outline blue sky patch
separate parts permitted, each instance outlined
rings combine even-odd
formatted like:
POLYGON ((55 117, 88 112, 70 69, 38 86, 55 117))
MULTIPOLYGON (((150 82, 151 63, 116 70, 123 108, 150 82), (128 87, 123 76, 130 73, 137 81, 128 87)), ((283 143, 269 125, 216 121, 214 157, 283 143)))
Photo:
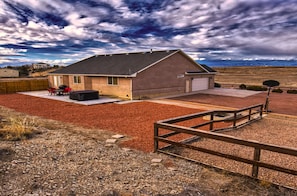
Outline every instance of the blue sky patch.
POLYGON ((166 0, 162 1, 150 0, 56 0, 47 1, 15 0, 2 0, 0 4, 0 66, 31 64, 35 62, 42 62, 53 64, 67 65, 96 54, 157 50, 181 49, 191 56, 195 60, 204 59, 208 60, 219 59, 239 60, 246 59, 258 59, 297 60, 297 14, 297 0, 276 0, 272 1, 262 0, 252 0, 248 1, 240 0, 220 1, 206 0, 202 1, 184 0, 166 0))

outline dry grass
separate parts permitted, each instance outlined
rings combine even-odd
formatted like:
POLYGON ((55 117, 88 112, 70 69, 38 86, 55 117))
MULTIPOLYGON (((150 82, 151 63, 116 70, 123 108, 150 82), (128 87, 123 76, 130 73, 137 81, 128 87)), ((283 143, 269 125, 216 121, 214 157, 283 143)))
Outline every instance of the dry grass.
POLYGON ((250 67, 219 67, 214 69, 219 73, 215 76, 215 81, 223 85, 234 85, 234 87, 241 84, 252 85, 262 85, 263 81, 272 79, 280 82, 280 87, 282 88, 286 87, 287 88, 297 88, 297 67, 262 67, 264 66, 258 67, 250 67))
POLYGON ((0 128, 0 138, 2 138, 4 140, 9 140, 13 141, 26 139, 31 137, 37 132, 36 128, 35 130, 36 124, 34 120, 35 119, 16 117, 10 117, 7 122, 6 121, 2 128, 1 130, 0 128))

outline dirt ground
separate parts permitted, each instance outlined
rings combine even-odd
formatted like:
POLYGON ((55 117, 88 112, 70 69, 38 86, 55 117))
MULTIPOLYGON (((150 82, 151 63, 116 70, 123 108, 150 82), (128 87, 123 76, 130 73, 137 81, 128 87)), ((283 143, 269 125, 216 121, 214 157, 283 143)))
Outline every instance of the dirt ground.
MULTIPOLYGON (((267 95, 267 92, 260 92, 262 93, 242 98, 235 97, 229 96, 223 96, 203 94, 197 94, 180 97, 172 98, 172 99, 185 101, 192 102, 208 104, 228 107, 235 108, 241 108, 257 104, 265 103, 267 95)), ((290 115, 297 116, 297 94, 277 93, 270 93, 269 100, 269 104, 268 108, 272 113, 276 113, 290 115)))

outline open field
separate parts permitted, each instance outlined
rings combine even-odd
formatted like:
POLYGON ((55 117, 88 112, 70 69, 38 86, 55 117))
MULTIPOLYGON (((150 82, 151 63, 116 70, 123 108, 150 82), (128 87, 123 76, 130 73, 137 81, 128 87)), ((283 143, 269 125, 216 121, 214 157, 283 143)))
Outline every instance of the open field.
POLYGON ((255 66, 247 67, 240 66, 238 67, 219 67, 213 68, 219 73, 215 77, 215 82, 222 84, 222 86, 226 86, 230 87, 231 86, 237 87, 241 84, 252 85, 262 85, 263 81, 268 80, 276 80, 280 82, 280 87, 297 89, 297 67, 263 67, 265 66, 253 67, 255 66))

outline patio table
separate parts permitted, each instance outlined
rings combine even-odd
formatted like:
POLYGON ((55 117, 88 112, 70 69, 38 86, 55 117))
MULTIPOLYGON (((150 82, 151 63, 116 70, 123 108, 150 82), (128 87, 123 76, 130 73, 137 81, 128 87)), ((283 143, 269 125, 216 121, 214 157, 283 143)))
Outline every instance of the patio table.
POLYGON ((56 89, 55 91, 56 95, 60 96, 63 95, 63 91, 65 90, 61 89, 56 89))

